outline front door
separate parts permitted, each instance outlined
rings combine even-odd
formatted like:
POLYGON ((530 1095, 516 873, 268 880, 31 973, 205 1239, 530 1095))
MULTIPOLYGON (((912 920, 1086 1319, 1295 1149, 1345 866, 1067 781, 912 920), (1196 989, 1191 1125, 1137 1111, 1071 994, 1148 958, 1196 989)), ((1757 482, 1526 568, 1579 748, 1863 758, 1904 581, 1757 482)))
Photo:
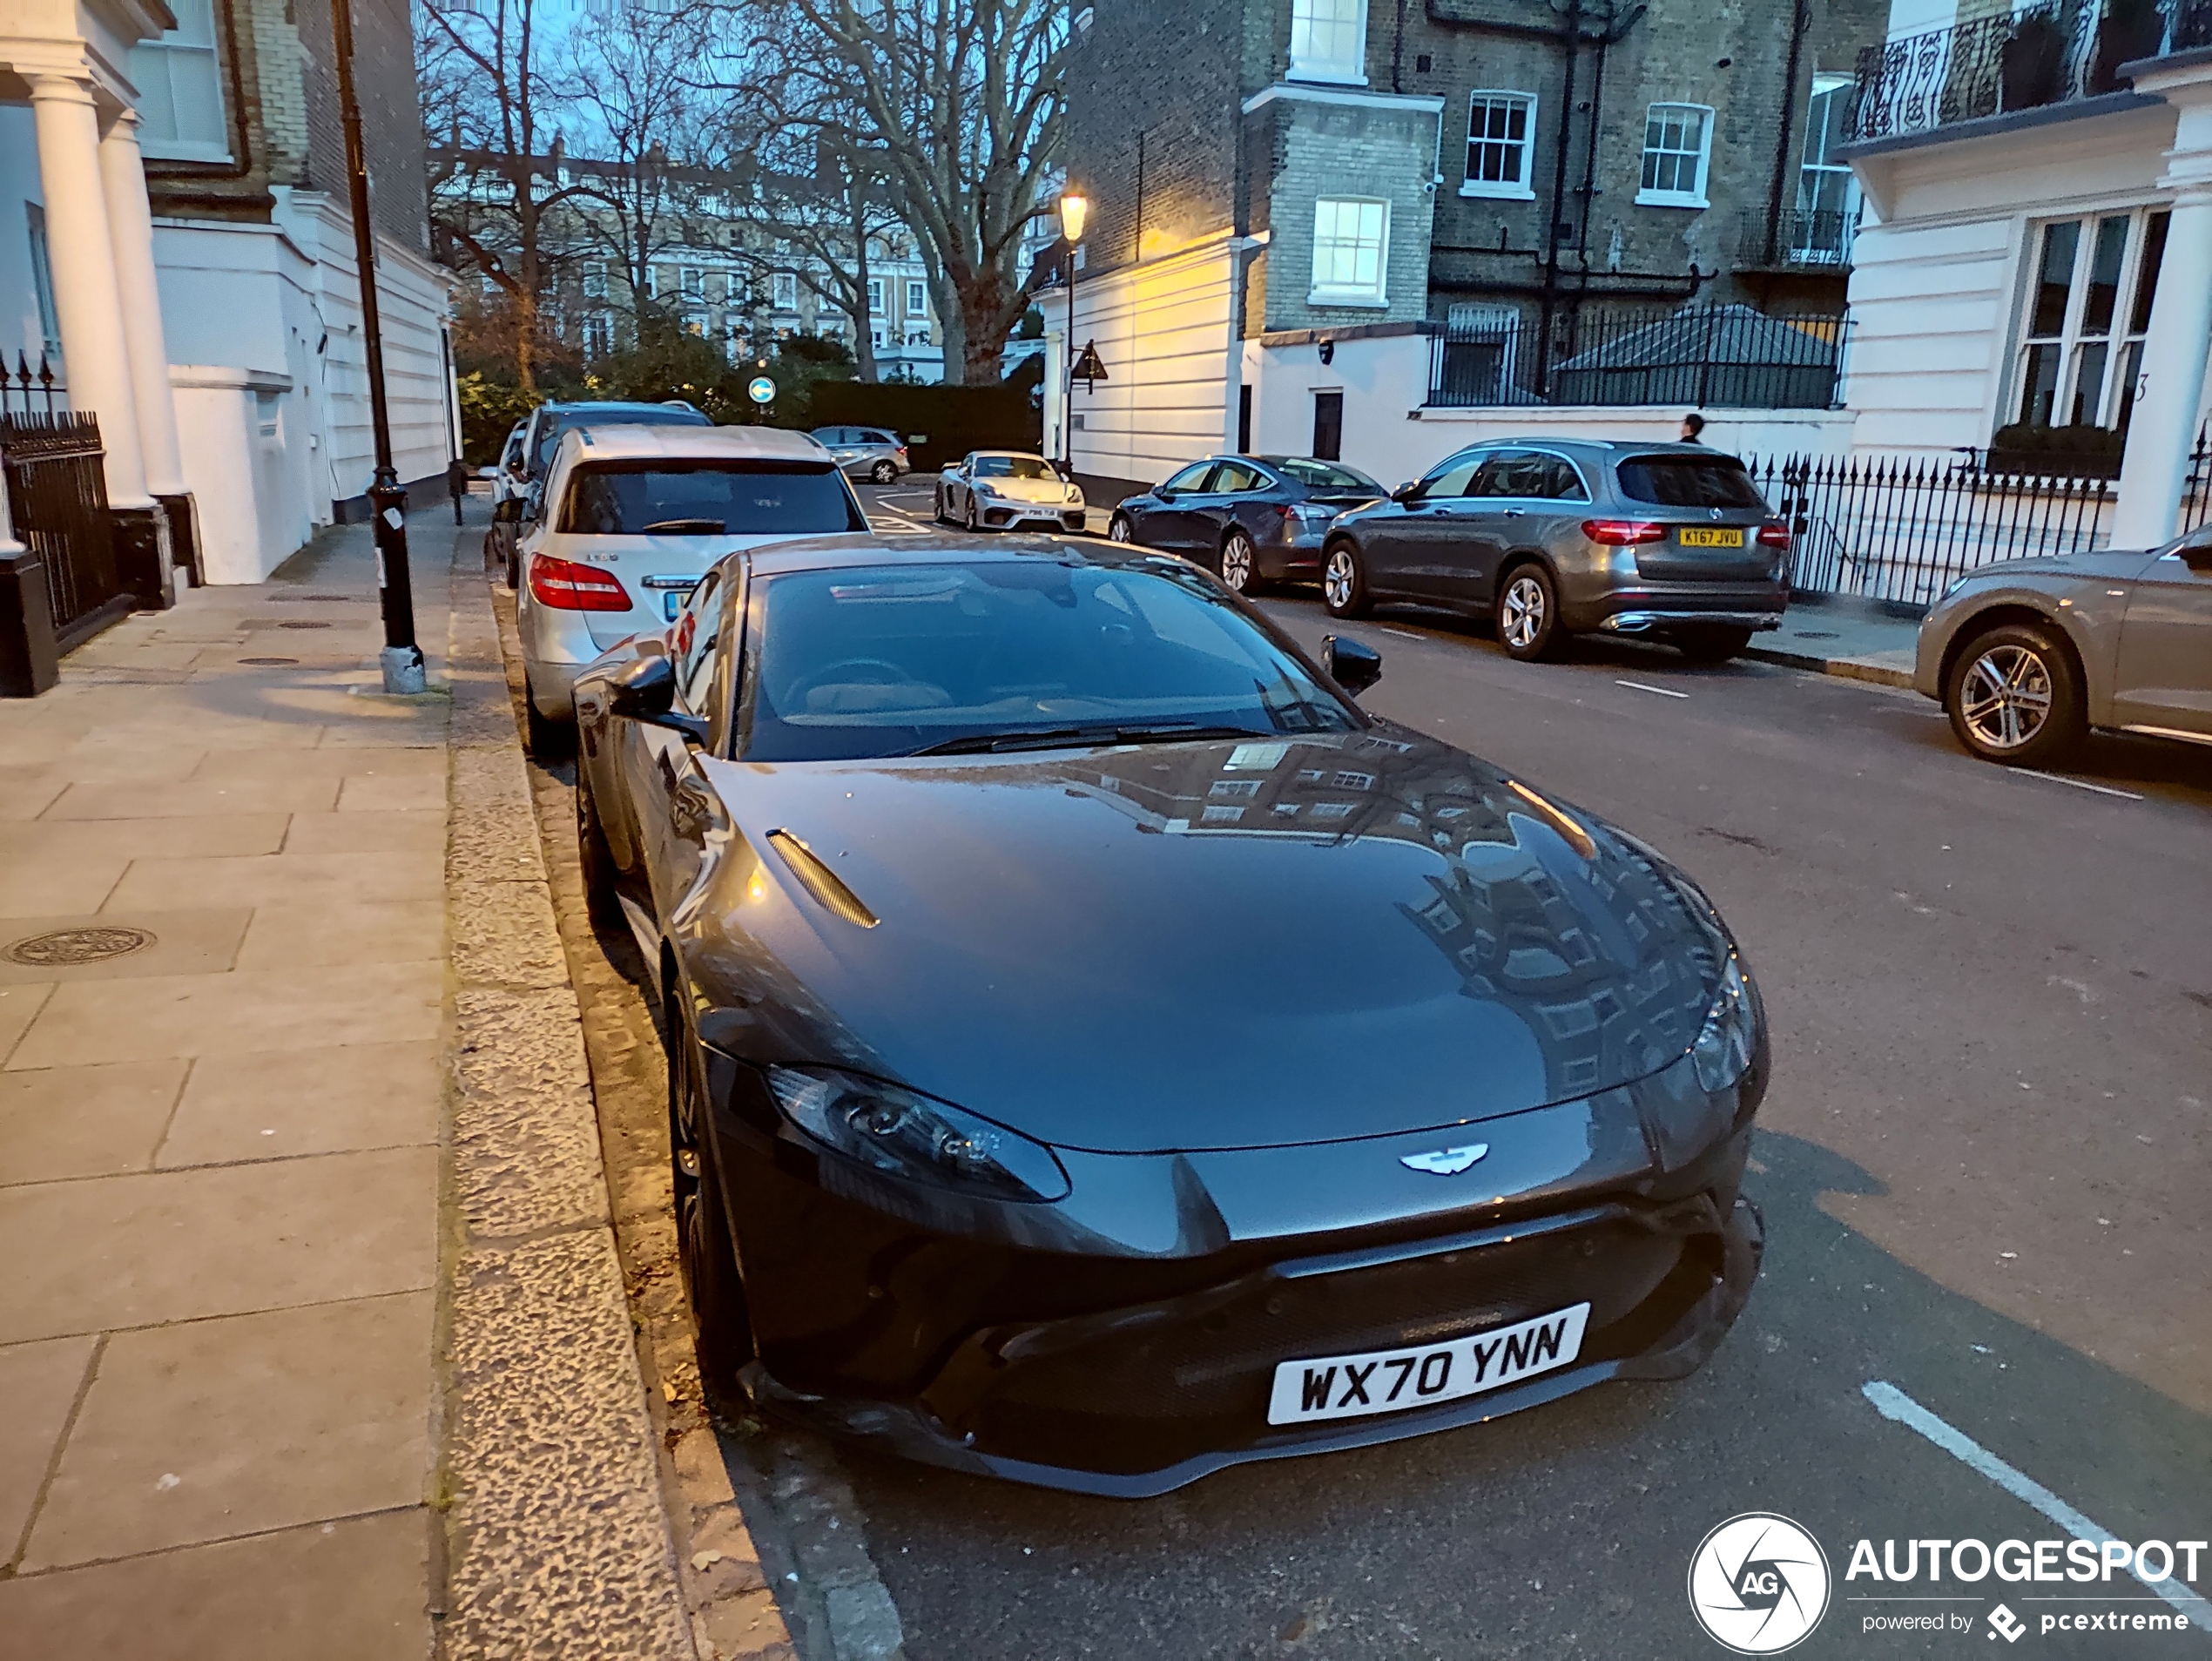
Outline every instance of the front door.
POLYGON ((1192 556, 1197 551, 1201 526, 1197 506, 1204 501, 1208 480, 1216 468, 1211 459, 1183 469, 1156 490, 1158 504, 1144 514, 1136 527, 1136 540, 1147 546, 1192 556))
POLYGON ((2200 547, 2167 553, 2150 560, 2134 581, 2121 631, 2114 685, 2113 719, 2115 725, 2212 738, 2212 541, 2200 547))
POLYGON ((1341 390, 1317 391, 1314 395, 1314 422, 1312 455, 1318 460, 1337 461, 1341 459, 1344 395, 1341 390))
POLYGON ((1472 532, 1480 510, 1487 505, 1472 498, 1478 480, 1493 458, 1492 451, 1454 456, 1440 472, 1423 483, 1418 496, 1406 503, 1403 517, 1393 528, 1398 545, 1392 561, 1395 571, 1387 586, 1413 598, 1450 604, 1448 577, 1464 563, 1459 550, 1472 532))

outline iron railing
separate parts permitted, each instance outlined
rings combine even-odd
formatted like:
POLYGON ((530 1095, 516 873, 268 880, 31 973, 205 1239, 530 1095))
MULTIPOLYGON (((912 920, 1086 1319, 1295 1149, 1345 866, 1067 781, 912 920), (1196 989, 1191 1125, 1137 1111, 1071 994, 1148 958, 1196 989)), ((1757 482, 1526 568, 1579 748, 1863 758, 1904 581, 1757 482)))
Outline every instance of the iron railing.
POLYGON ((1853 102, 1845 124, 1849 138, 1860 141, 1932 131, 1959 123, 2121 90, 2121 67, 2129 62, 2212 44, 2212 0, 2045 0, 2041 3, 1893 39, 1862 49, 1856 62, 1853 102))
POLYGON ((74 629, 124 594, 115 560, 112 522, 105 496, 101 434, 94 414, 64 412, 0 413, 0 464, 16 537, 39 555, 47 579, 52 623, 64 649, 74 643, 74 629))
MULTIPOLYGON (((2003 560, 2093 550, 2107 546, 2117 486, 2112 479, 1993 470, 1972 457, 1849 456, 1751 458, 1747 463, 1763 494, 1792 530, 1791 583, 1795 590, 1924 606, 1931 604, 1955 578, 1971 570, 2003 560)), ((2212 520, 2212 443, 2201 433, 2193 453, 2182 503, 2181 529, 2188 531, 2212 520)))
POLYGON ((1431 407, 1561 405, 1824 409, 1839 403, 1842 354, 1849 321, 1843 314, 1771 315, 1733 303, 1666 311, 1586 308, 1559 314, 1548 327, 1531 315, 1505 307, 1454 306, 1433 348, 1431 407))
POLYGON ((24 352, 18 351, 15 373, 10 374, 3 354, 0 354, 0 419, 19 412, 26 415, 37 413, 51 415, 70 408, 65 383, 43 352, 35 373, 24 352))
POLYGON ((1773 217, 1763 213, 1745 213, 1740 220, 1737 266, 1739 270, 1781 270, 1846 273, 1850 267, 1859 212, 1855 205, 1850 211, 1795 209, 1773 217))

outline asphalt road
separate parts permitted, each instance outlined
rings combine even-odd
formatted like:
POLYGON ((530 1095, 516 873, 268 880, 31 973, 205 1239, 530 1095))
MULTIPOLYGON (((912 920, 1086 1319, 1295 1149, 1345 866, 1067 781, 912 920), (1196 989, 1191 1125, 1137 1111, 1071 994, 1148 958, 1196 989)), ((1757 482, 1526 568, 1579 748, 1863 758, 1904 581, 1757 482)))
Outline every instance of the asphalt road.
MULTIPOLYGON (((1699 671, 1662 649, 1593 644, 1559 665, 1515 665, 1482 635, 1407 613, 1350 626, 1386 659, 1368 707, 1467 748, 1652 841, 1703 883, 1740 935, 1768 997, 1777 1062, 1749 1186, 1768 1222, 1766 1267, 1743 1320, 1704 1370, 1682 1383, 1612 1386, 1489 1425, 1382 1448, 1230 1471, 1158 1502, 1074 1499, 845 1454, 869 1543, 916 1661, 1091 1656, 1685 1657, 1723 1653, 1691 1624, 1685 1571, 1706 1531, 1737 1512, 1777 1511, 1810 1529, 1831 1560, 1836 1602, 1797 1655, 1991 1655, 1986 1614, 2000 1596, 2026 1621, 2036 1655, 2212 1654, 2212 1632, 2042 1634, 2044 1614, 2167 1612, 2141 1583, 1886 1586, 1844 1577, 1855 1540, 2058 1538, 2065 1532, 1950 1451, 1874 1410, 1864 1387, 1883 1381, 2121 1541, 2212 1537, 2212 753, 2100 739, 2067 780, 2016 774, 1966 759, 1934 708, 1910 694, 1755 665, 1699 671), (1939 1636, 1865 1631, 1868 1616, 1955 1611, 1965 1629, 1939 1636), (1939 1592, 1949 1604, 1853 1601, 1939 1592)), ((1315 646, 1328 621, 1310 593, 1264 603, 1296 638, 1315 646)), ((927 499, 870 492, 887 527, 927 516, 927 499)))

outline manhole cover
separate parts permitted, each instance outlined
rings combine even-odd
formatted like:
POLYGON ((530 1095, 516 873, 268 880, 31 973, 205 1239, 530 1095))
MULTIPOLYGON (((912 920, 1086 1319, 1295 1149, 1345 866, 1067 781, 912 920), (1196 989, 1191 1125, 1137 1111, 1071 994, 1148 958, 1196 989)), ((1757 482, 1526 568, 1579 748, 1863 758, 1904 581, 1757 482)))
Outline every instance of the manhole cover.
POLYGON ((1836 631, 1793 631, 1793 638, 1804 639, 1833 639, 1838 638, 1836 631))
POLYGON ((258 656, 241 658, 237 661, 241 665, 253 666, 296 666, 300 660, 291 657, 258 656))
POLYGON ((365 598, 354 595, 308 592, 297 594, 276 594, 265 597, 272 603, 302 604, 364 604, 372 603, 365 598))
POLYGON ((330 628, 332 625, 327 621, 287 618, 278 621, 278 627, 289 630, 312 630, 330 628))
POLYGON ((64 929, 18 940, 6 947, 4 955, 12 962, 37 968, 54 968, 89 964, 129 955, 155 943, 155 936, 148 931, 127 927, 100 926, 64 929))

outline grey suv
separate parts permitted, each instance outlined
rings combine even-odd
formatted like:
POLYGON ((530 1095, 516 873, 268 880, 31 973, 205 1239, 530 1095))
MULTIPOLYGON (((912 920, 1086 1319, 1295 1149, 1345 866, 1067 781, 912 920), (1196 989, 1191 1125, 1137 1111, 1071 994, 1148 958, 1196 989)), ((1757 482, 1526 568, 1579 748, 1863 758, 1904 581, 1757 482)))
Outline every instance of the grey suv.
POLYGON ((1517 659, 1545 658, 1574 633, 1602 632, 1659 638, 1703 661, 1722 661, 1743 649, 1755 631, 1777 628, 1787 604, 1789 535, 1737 459, 1699 446, 1591 440, 1507 439, 1468 447, 1385 500, 1343 514, 1330 528, 1321 559, 1325 604, 1335 616, 1359 616, 1378 601, 1406 601, 1495 618, 1501 644, 1517 659))

